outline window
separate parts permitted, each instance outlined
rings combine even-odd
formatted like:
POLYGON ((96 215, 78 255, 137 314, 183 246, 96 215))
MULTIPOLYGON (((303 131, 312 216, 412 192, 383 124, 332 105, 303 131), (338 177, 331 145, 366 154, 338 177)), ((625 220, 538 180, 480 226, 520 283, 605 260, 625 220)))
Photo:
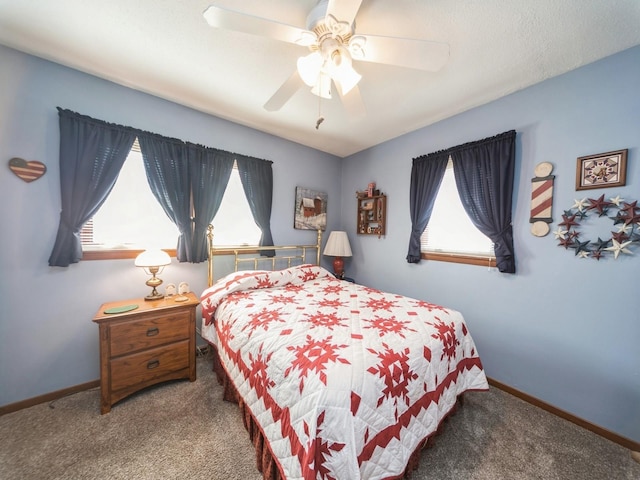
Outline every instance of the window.
POLYGON ((452 162, 450 158, 435 201, 433 211, 428 225, 421 237, 421 254, 425 259, 495 266, 495 259, 492 241, 478 230, 473 224, 464 209, 458 193, 455 181, 452 162))
MULTIPOLYGON (((134 258, 141 250, 152 247, 162 248, 170 251, 174 256, 179 232, 151 191, 147 181, 141 152, 137 140, 123 165, 116 182, 109 196, 96 214, 83 227, 80 234, 84 253, 82 259, 134 258)), ((262 234, 254 221, 241 183, 237 168, 234 167, 219 210, 215 218, 214 242, 218 245, 257 245, 262 234)))

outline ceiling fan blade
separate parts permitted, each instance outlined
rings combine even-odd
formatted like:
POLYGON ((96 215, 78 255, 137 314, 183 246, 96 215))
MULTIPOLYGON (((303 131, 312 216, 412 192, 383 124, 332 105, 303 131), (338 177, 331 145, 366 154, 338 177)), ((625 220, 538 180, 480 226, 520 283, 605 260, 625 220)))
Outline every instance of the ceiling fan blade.
POLYGON ((226 9, 215 5, 210 5, 202 14, 210 26, 225 29, 237 31, 250 34, 274 38, 281 41, 292 43, 304 44, 304 39, 311 35, 315 38, 315 35, 308 31, 294 26, 240 12, 226 9))
POLYGON ((336 84, 336 90, 346 111, 350 121, 356 121, 366 116, 366 108, 362 99, 358 86, 354 86, 348 93, 343 95, 341 88, 336 84))
POLYGON ((366 39, 363 49, 364 57, 354 55, 354 59, 364 61, 400 66, 415 69, 435 72, 441 69, 447 62, 449 58, 449 45, 445 43, 407 38, 391 37, 371 35, 358 35, 366 39))
POLYGON ((350 25, 352 24, 361 5, 362 0, 328 0, 327 15, 331 15, 341 22, 346 22, 350 25))
POLYGON ((280 109, 304 84, 297 70, 297 68, 293 73, 281 86, 265 104, 264 107, 267 111, 276 111, 280 109))

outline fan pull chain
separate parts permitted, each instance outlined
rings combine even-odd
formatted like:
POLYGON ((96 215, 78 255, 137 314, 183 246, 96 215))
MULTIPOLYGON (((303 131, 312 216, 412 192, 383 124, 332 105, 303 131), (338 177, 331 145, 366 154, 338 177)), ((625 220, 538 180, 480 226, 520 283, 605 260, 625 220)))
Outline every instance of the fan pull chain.
POLYGON ((318 96, 318 118, 316 122, 316 127, 315 125, 316 130, 318 130, 320 125, 321 125, 324 120, 324 118, 321 113, 321 105, 322 97, 320 96, 318 96))

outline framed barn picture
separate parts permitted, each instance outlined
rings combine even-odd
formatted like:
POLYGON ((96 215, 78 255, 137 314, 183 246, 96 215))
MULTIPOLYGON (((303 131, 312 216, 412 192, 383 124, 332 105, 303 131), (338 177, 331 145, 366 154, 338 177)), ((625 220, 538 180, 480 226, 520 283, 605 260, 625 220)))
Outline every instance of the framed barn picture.
POLYGON ((296 187, 295 195, 294 226, 295 229, 311 230, 320 230, 324 231, 326 228, 327 194, 325 193, 302 187, 296 187))
POLYGON ((626 171, 627 149, 615 151, 577 158, 576 181, 576 190, 580 190, 624 186, 626 183, 626 171))

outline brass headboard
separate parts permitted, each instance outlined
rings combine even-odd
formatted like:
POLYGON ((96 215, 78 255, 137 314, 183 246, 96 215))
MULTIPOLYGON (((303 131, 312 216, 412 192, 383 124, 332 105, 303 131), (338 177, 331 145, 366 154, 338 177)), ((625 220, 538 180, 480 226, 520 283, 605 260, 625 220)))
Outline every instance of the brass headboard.
POLYGON ((302 263, 310 263, 307 259, 307 252, 310 250, 315 250, 315 264, 320 266, 320 261, 322 238, 322 231, 317 229, 317 240, 315 245, 262 246, 264 247, 252 246, 222 247, 217 247, 213 245, 213 225, 209 225, 207 232, 208 254, 208 286, 213 285, 214 279, 214 255, 234 255, 234 271, 238 271, 239 265, 243 263, 253 263, 253 269, 256 270, 265 263, 271 263, 271 270, 275 270, 277 261, 281 262, 286 261, 288 267, 292 266, 295 261, 302 263), (276 256, 271 257, 259 256, 262 251, 276 251, 276 256), (256 256, 248 257, 242 255, 256 254, 256 256), (278 252, 285 252, 279 256, 278 252))

